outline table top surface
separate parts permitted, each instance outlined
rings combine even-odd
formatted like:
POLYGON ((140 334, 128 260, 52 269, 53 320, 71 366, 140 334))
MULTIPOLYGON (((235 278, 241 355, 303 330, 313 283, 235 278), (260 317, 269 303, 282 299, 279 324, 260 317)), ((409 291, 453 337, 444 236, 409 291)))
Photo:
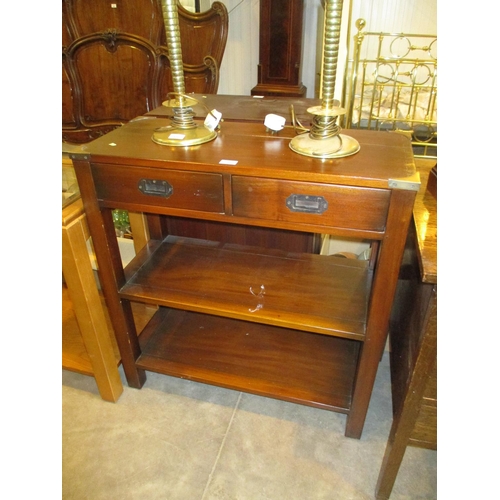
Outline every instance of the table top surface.
POLYGON ((391 180, 401 181, 402 189, 418 189, 419 179, 409 141, 401 135, 384 132, 349 130, 344 132, 360 142, 361 150, 352 156, 334 159, 321 159, 300 155, 289 148, 290 141, 296 134, 292 127, 286 127, 277 134, 269 133, 263 124, 243 122, 224 122, 215 140, 196 146, 165 146, 153 142, 152 135, 155 130, 170 124, 169 120, 148 115, 133 120, 121 127, 81 147, 82 155, 90 155, 92 161, 134 166, 139 160, 143 166, 152 166, 156 168, 175 169, 208 172, 348 185, 387 189, 391 180))

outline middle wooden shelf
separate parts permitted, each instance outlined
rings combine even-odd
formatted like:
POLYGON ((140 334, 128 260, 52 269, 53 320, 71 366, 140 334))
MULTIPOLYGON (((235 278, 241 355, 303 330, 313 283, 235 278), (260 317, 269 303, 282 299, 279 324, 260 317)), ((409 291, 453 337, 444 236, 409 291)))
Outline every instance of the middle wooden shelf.
POLYGON ((316 333, 364 341, 372 275, 368 262, 337 257, 303 253, 296 253, 187 238, 169 236, 162 241, 152 240, 145 249, 136 256, 125 270, 127 281, 120 291, 120 296, 125 299, 179 309, 316 333))

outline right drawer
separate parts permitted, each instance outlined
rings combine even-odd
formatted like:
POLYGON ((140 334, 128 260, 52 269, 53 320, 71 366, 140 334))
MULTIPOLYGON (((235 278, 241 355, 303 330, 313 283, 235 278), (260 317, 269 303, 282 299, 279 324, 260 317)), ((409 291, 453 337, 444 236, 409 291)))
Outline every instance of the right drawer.
POLYGON ((390 190, 343 186, 317 183, 306 183, 282 180, 257 178, 241 176, 232 176, 233 215, 237 216, 279 221, 333 226, 334 227, 379 231, 383 231, 385 227, 390 197, 390 190))

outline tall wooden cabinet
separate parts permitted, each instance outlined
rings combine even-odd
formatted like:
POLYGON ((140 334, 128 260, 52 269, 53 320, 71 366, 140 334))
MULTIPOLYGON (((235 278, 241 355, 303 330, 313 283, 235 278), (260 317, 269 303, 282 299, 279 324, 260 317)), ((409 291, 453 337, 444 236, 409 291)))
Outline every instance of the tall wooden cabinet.
POLYGON ((307 88, 301 83, 301 60, 304 0, 260 0, 260 21, 258 83, 250 92, 254 95, 301 97, 305 96, 307 88))

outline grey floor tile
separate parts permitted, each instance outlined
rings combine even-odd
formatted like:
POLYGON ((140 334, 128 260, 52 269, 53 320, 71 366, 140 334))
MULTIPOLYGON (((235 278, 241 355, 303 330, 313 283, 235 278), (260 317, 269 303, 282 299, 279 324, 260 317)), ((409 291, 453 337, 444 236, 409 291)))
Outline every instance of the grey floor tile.
MULTIPOLYGON (((217 465, 203 500, 326 499, 373 499, 375 487, 390 428, 392 415, 388 354, 385 354, 379 371, 362 438, 358 440, 344 437, 346 416, 317 409, 245 394, 242 398, 232 423, 217 465)), ((435 498, 435 456, 428 450, 416 450, 426 451, 434 456, 423 456, 423 463, 413 459, 402 465, 408 471, 395 489, 392 499, 415 498, 435 498)))
MULTIPOLYGON (((63 371, 63 498, 70 500, 128 499, 133 500, 257 500, 372 499, 392 419, 388 354, 385 353, 380 366, 362 438, 357 440, 344 437, 345 415, 149 373, 145 386, 140 391, 126 387, 123 394, 116 404, 101 401, 93 378, 63 371)), ((436 498, 436 451, 408 448, 390 500, 436 498)))
POLYGON ((197 499, 201 497, 227 429, 239 393, 186 381, 162 377, 148 373, 148 383, 140 390, 126 388, 118 403, 106 403, 94 394, 67 386, 63 386, 63 499, 107 499, 197 499))

